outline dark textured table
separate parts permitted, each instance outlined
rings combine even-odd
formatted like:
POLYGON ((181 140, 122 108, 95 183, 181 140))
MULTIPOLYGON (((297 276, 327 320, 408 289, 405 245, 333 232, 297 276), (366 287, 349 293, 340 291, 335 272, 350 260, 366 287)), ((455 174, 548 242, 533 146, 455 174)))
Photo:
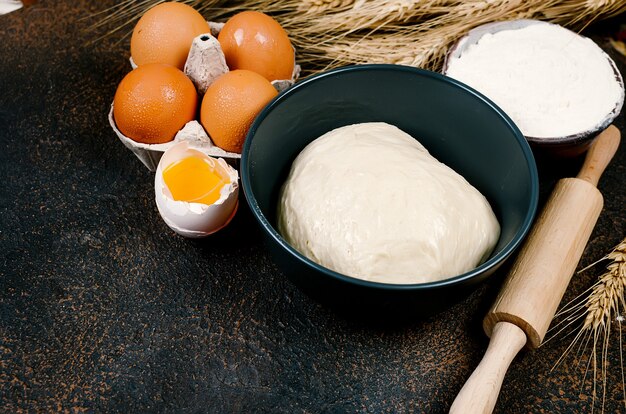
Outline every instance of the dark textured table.
MULTIPOLYGON (((186 240, 172 233, 160 219, 153 200, 153 175, 117 139, 105 119, 117 84, 128 70, 128 40, 117 34, 89 45, 101 32, 86 32, 93 20, 78 20, 114 3, 62 0, 42 2, 0 18, 0 292, 0 410, 4 412, 36 411, 97 412, 445 412, 484 353, 487 343, 480 321, 496 294, 503 275, 494 278, 449 310, 425 319, 383 326, 346 319, 310 300, 289 283, 273 263, 261 241, 261 232, 244 202, 229 228, 203 241, 186 240)), ((497 413, 558 413, 589 412, 591 408, 591 376, 583 383, 586 361, 571 357, 551 372, 553 365, 569 344, 570 338, 557 338, 536 351, 521 352, 508 371, 496 409, 497 413)), ((599 259, 624 237, 626 221, 626 147, 624 143, 598 186, 605 196, 605 207, 579 267, 599 259)), ((618 336, 614 334, 609 348, 605 412, 624 412, 618 336)), ((557 178, 576 172, 580 159, 540 168, 543 200, 557 178)), ((566 301, 585 291, 604 268, 600 267, 576 276, 566 294, 566 301)), ((625 74, 625 58, 611 51, 604 37, 595 38, 613 57, 625 74)), ((624 134, 624 114, 616 122, 624 134)))

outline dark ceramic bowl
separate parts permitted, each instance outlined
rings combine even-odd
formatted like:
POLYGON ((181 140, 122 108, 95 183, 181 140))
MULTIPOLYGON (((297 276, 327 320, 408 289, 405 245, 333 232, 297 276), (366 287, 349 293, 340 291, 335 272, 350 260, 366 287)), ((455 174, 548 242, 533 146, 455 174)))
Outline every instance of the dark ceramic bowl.
POLYGON ((315 300, 345 310, 381 314, 404 312, 424 314, 440 310, 471 292, 472 288, 492 275, 516 249, 530 228, 536 209, 538 194, 538 181, 535 161, 527 142, 512 121, 497 107, 482 95, 455 80, 433 72, 398 65, 364 65, 339 69, 308 78, 280 95, 265 108, 252 125, 244 145, 241 163, 242 186, 251 210, 265 233, 272 256, 292 282, 315 300), (501 225, 501 236, 490 258, 478 267, 466 273, 444 280, 430 283, 398 285, 364 281, 335 272, 313 262, 289 245, 276 230, 276 210, 279 191, 296 156, 310 142, 326 132, 344 125, 372 121, 383 121, 396 126, 420 140, 435 157, 461 174, 488 198, 501 225))
MULTIPOLYGON (((615 63, 605 52, 604 55, 612 69, 615 77, 622 90, 620 97, 613 108, 598 125, 588 130, 581 131, 570 135, 545 138, 539 138, 531 136, 525 136, 537 156, 544 158, 569 158, 579 156, 589 148, 599 133, 608 127, 620 113, 624 100, 624 81, 615 63)), ((483 36, 507 30, 518 30, 533 25, 554 25, 554 24, 542 21, 529 19, 520 19, 517 20, 487 23, 479 26, 471 30, 454 44, 447 53, 442 72, 446 75, 449 60, 454 57, 459 57, 470 47, 479 42, 483 36)))

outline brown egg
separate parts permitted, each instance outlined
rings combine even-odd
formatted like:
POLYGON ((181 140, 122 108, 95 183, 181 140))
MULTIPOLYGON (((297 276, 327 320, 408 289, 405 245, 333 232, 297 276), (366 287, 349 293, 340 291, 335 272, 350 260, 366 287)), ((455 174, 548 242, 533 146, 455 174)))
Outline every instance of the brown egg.
POLYGON ((210 32, 209 25, 199 12, 186 4, 175 2, 165 2, 157 5, 148 10, 139 20, 134 29, 131 40, 131 55, 134 62, 137 66, 149 63, 166 63, 183 70, 193 39, 198 36, 210 32))
POLYGON ((170 65, 160 64, 145 64, 133 70, 125 76, 118 86, 114 99, 113 112, 116 125, 123 134, 135 141, 150 144, 164 143, 172 140, 177 132, 188 122, 194 119, 196 112, 198 100, 197 94, 194 86, 190 79, 180 70, 170 65))
POLYGON ((246 70, 234 70, 220 76, 207 90, 202 101, 200 113, 200 121, 203 126, 217 146, 230 152, 241 153, 246 135, 254 119, 261 111, 277 94, 276 90, 267 79, 254 72, 246 70))
POLYGON ((261 75, 270 81, 277 80, 291 79, 294 67, 294 51, 287 34, 280 24, 266 14, 255 11, 245 11, 237 14, 228 20, 218 35, 218 39, 225 56, 227 64, 231 70, 244 69, 253 71, 261 75))

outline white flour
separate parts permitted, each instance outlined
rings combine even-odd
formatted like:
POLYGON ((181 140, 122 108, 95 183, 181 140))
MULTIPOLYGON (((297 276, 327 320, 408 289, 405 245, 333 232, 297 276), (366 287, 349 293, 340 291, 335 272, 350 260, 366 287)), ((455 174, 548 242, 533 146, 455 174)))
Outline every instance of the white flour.
POLYGON ((557 25, 547 24, 534 24, 517 30, 507 30, 485 35, 476 43, 464 51, 459 58, 451 58, 446 74, 471 86, 489 97, 511 117, 525 136, 540 138, 559 137, 583 132, 598 126, 623 98, 623 92, 608 61, 608 56, 593 42, 557 25))

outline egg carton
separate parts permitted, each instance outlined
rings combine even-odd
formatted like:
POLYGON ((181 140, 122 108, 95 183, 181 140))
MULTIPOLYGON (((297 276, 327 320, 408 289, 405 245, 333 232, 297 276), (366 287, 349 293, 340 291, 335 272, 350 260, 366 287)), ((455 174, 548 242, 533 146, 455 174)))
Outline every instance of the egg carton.
MULTIPOLYGON (((195 120, 189 122, 177 133, 172 141, 159 144, 148 144, 137 142, 126 136, 118 129, 113 116, 113 103, 108 115, 110 125, 122 143, 135 154, 150 171, 155 171, 164 152, 171 147, 182 141, 188 142, 190 148, 196 149, 210 156, 222 158, 231 165, 237 168, 241 157, 239 153, 228 152, 215 145, 200 123, 195 120)), ((210 33, 199 35, 194 39, 183 71, 192 81, 200 96, 204 95, 209 86, 220 76, 229 71, 225 58, 217 37, 225 23, 209 22, 210 33)), ((271 81, 275 89, 280 93, 293 85, 299 76, 301 69, 299 65, 295 64, 291 79, 271 81)), ((130 64, 134 70, 137 66, 130 57, 130 64)))

